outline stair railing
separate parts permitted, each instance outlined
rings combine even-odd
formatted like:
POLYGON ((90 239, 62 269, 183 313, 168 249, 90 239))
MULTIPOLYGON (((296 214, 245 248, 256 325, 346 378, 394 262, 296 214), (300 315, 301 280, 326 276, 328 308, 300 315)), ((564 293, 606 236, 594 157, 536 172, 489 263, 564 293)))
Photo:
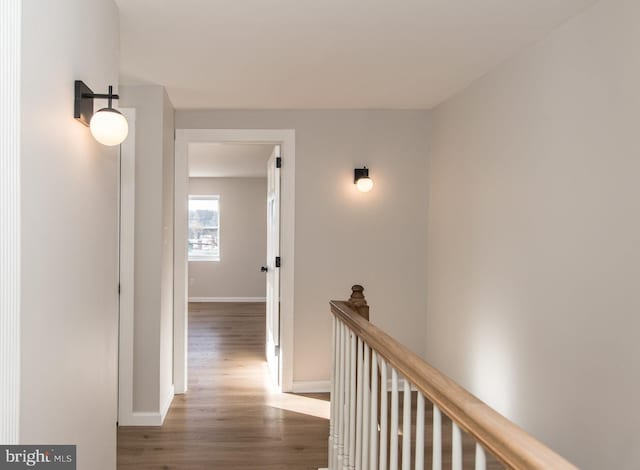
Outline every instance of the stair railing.
POLYGON ((406 470, 423 468, 462 470, 463 466, 483 470, 489 468, 575 470, 575 466, 537 440, 368 321, 369 309, 361 286, 353 286, 350 301, 330 301, 333 318, 333 341, 331 395, 331 412, 329 436, 329 470, 406 470))

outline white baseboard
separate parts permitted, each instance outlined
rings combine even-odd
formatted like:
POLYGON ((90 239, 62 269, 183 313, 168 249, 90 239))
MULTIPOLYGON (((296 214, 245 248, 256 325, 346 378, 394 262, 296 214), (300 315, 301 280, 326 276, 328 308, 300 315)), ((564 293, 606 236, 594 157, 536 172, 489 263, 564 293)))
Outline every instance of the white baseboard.
POLYGON ((160 412, 133 412, 130 417, 130 419, 123 423, 121 422, 118 424, 121 426, 161 426, 162 422, 162 418, 160 412))
POLYGON ((251 303, 266 302, 266 297, 189 297, 188 302, 196 303, 211 302, 244 302, 251 303))
POLYGON ((323 393, 330 392, 331 386, 330 381, 327 380, 323 381, 294 381, 292 389, 293 393, 323 393))
POLYGON ((167 395, 164 399, 160 411, 144 412, 133 412, 125 419, 118 423, 121 426, 162 426, 163 423, 169 409, 174 396, 174 386, 172 385, 167 395))

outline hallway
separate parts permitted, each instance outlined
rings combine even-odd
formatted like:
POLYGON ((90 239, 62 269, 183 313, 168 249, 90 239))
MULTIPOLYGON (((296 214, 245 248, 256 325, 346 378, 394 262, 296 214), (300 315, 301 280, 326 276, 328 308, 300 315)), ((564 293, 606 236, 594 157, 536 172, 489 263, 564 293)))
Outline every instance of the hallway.
POLYGON ((316 469, 327 465, 328 410, 328 394, 308 395, 279 394, 271 389, 264 359, 265 307, 263 303, 196 303, 189 306, 189 391, 184 395, 176 395, 162 427, 123 427, 118 429, 118 469, 178 469, 182 470, 219 469, 249 470, 258 469, 316 469))

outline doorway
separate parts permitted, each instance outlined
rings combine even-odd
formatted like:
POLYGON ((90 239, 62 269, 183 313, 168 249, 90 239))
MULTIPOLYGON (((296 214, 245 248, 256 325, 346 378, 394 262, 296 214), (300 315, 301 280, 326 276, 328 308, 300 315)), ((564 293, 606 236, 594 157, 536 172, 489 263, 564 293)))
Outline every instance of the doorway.
MULTIPOLYGON (((295 134, 294 130, 223 130, 177 129, 176 134, 175 161, 174 308, 174 381, 176 393, 186 393, 188 386, 187 370, 189 277, 189 241, 193 245, 220 259, 224 257, 224 235, 211 224, 208 235, 203 235, 199 243, 189 239, 189 156, 192 149, 203 144, 269 144, 273 150, 268 161, 268 192, 264 195, 267 205, 268 235, 266 261, 262 268, 267 274, 266 291, 267 312, 265 328, 266 332, 265 358, 269 366, 274 386, 281 391, 292 391, 293 351, 293 326, 294 206, 295 134)), ((200 198, 209 197, 211 208, 215 206, 216 194, 200 194, 200 198)), ((218 223, 224 223, 224 214, 219 214, 218 223)))

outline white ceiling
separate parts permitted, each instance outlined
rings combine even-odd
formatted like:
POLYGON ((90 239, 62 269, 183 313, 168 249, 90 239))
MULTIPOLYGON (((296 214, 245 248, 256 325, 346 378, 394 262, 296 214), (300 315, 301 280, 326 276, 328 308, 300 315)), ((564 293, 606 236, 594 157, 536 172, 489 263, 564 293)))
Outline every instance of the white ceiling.
POLYGON ((124 84, 164 84, 175 108, 315 109, 430 108, 449 97, 527 45, 541 39, 554 28, 596 0, 205 0, 116 0, 121 14, 121 79, 124 84))
POLYGON ((267 161, 274 148, 274 144, 228 143, 192 143, 188 145, 189 177, 267 177, 267 161))

